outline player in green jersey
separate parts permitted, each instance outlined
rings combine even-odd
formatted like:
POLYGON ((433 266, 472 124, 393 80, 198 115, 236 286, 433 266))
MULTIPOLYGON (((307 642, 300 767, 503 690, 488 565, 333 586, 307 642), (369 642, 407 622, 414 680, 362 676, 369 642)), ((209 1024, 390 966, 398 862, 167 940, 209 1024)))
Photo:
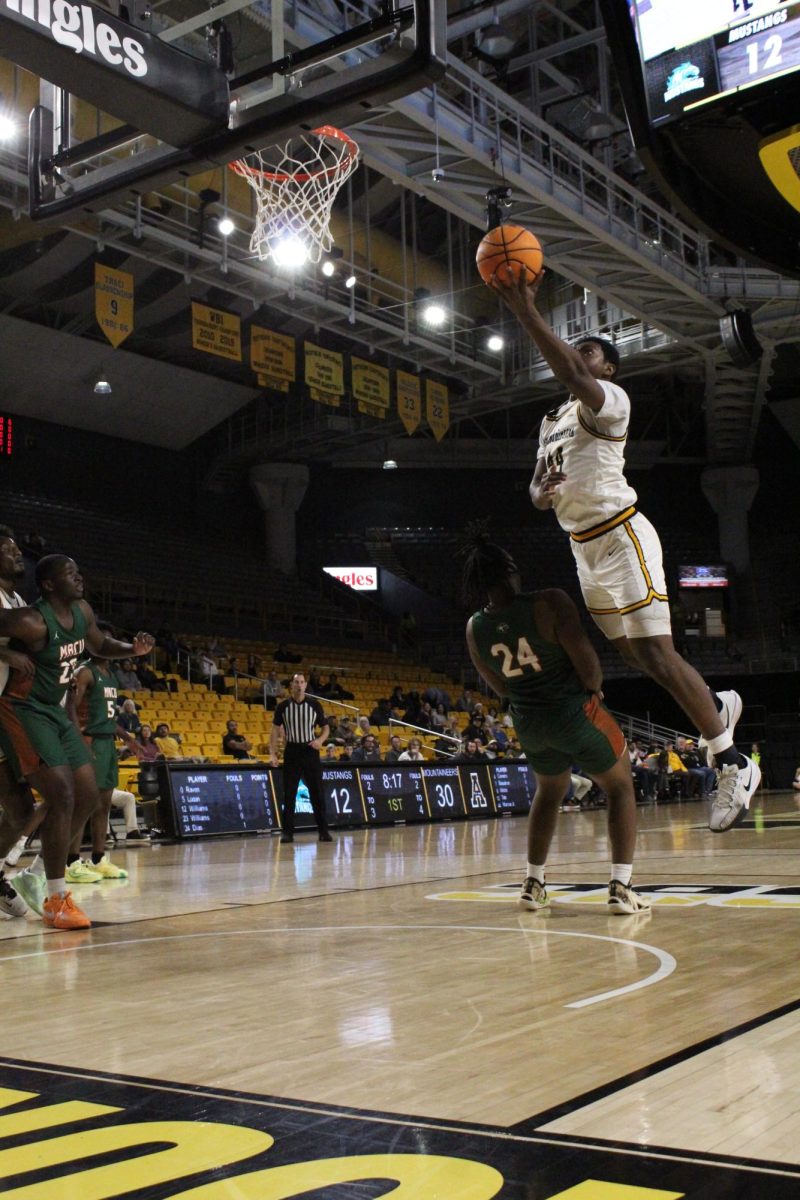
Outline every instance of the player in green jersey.
POLYGON ((70 842, 82 829, 101 801, 88 748, 63 706, 79 662, 89 654, 104 658, 123 658, 148 654, 155 641, 149 634, 139 633, 131 644, 117 640, 99 631, 92 609, 84 599, 84 583, 75 561, 65 555, 49 555, 38 561, 35 580, 42 596, 34 606, 0 611, 0 635, 12 638, 12 647, 25 651, 36 669, 32 681, 13 671, 0 701, 0 721, 16 755, 20 773, 42 796, 47 809, 40 830, 43 863, 37 862, 15 877, 15 888, 49 926, 62 929, 87 928, 91 923, 74 903, 65 883, 70 842))
POLYGON ((636 806, 632 775, 624 735, 602 702, 602 674, 600 662, 580 623, 576 607, 566 593, 555 588, 523 594, 518 566, 507 552, 480 535, 473 538, 464 566, 464 593, 470 603, 485 605, 468 620, 466 635, 470 656, 478 673, 499 696, 509 696, 514 727, 538 782, 529 817, 527 875, 520 898, 521 905, 531 909, 546 908, 545 867, 561 803, 570 785, 570 767, 576 762, 603 788, 608 798, 608 828, 612 860, 608 906, 612 913, 624 915, 647 911, 651 904, 632 889, 631 882, 636 835, 636 806))
MULTIPOLYGON (((68 702, 67 709, 90 747, 93 767, 101 801, 91 816, 90 823, 93 862, 89 869, 106 878, 120 879, 127 878, 127 871, 110 862, 105 847, 113 792, 117 785, 119 777, 115 735, 120 731, 117 721, 117 679, 111 674, 109 661, 92 657, 87 664, 79 666, 68 702)), ((81 830, 75 837, 70 847, 71 855, 80 854, 81 830)))

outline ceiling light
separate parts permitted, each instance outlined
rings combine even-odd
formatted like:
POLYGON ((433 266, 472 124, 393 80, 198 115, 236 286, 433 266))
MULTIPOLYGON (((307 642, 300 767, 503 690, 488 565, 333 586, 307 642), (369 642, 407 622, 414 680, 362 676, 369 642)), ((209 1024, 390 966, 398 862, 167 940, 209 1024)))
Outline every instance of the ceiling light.
POLYGON ((235 230, 235 222, 227 215, 219 219, 217 226, 219 232, 222 236, 227 237, 231 235, 235 230))
POLYGON ((396 460, 390 459, 386 459, 382 465, 382 469, 387 470, 391 470, 398 469, 398 464, 396 460))
POLYGON ((480 50, 486 57, 498 61, 506 60, 510 58, 516 43, 514 35, 503 25, 496 21, 480 31, 477 39, 480 50))
POLYGON ((16 123, 12 117, 3 112, 0 116, 0 141, 9 141, 16 135, 17 129, 16 123))
POLYGON ((282 238, 271 246, 272 257, 277 266, 289 269, 296 269, 302 267, 308 261, 309 253, 306 244, 299 238, 293 235, 282 238))
POLYGON ((487 341, 487 348, 493 352, 498 352, 502 350, 504 346, 504 340, 499 334, 491 334, 487 341))
POLYGON ((323 275, 329 278, 333 276, 335 272, 335 265, 331 260, 327 260, 322 263, 321 269, 323 275))
POLYGON ((355 287, 357 281, 355 275, 351 274, 345 281, 345 288, 351 289, 355 287))
POLYGON ((435 303, 427 305, 423 310, 422 316, 426 323, 432 326, 437 327, 443 325, 447 318, 447 311, 442 305, 435 303))
POLYGON ((94 386, 93 392, 97 395, 110 395, 113 389, 103 373, 98 379, 94 386))

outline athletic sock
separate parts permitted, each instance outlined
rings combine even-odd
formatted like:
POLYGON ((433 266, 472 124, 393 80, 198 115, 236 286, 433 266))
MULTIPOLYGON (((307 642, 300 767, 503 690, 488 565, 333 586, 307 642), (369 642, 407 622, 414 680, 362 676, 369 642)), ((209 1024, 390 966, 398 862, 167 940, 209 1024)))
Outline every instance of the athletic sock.
POLYGON ((632 875, 632 864, 620 864, 612 863, 611 868, 611 879, 619 882, 625 886, 630 886, 632 875))
POLYGON ((98 853, 92 852, 91 858, 92 860, 92 864, 95 865, 101 861, 104 856, 104 852, 98 853))
POLYGON ((707 739, 708 752, 718 760, 725 752, 733 747, 733 738, 729 731, 725 730, 720 734, 712 738, 707 739))
POLYGON ((528 877, 531 877, 544 886, 545 882, 545 865, 536 865, 529 862, 527 864, 527 873, 528 877))
POLYGON ((66 892, 66 883, 64 878, 47 880, 47 888, 48 898, 57 895, 63 896, 66 892))
POLYGON ((729 765, 738 766, 743 765, 742 757, 733 745, 731 745, 720 752, 714 753, 715 762, 718 767, 728 766, 729 765))

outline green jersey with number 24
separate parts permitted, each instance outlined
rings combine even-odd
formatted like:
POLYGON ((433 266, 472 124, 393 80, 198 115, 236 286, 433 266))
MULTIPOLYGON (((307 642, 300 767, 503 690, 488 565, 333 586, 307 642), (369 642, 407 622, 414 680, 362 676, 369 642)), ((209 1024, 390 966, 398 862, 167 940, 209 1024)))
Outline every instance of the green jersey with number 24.
POLYGON ((549 709, 568 700, 585 700, 587 694, 580 682, 569 657, 560 645, 543 639, 538 630, 534 606, 538 593, 520 593, 506 606, 489 611, 481 610, 472 616, 472 632, 481 662, 504 679, 513 710, 549 709))

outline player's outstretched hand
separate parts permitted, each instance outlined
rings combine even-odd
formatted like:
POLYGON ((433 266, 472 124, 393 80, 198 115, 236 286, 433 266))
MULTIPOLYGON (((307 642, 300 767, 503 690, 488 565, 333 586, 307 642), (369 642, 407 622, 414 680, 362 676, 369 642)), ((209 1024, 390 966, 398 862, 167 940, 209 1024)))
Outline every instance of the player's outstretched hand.
POLYGON ((132 656, 143 656, 149 654, 155 644, 155 638, 148 633, 140 631, 135 636, 132 643, 132 656))
POLYGON ((506 264, 500 264, 493 274, 489 285, 498 295, 515 316, 522 319, 534 312, 537 294, 545 274, 544 268, 530 283, 526 282, 526 272, 521 270, 517 279, 506 264))

